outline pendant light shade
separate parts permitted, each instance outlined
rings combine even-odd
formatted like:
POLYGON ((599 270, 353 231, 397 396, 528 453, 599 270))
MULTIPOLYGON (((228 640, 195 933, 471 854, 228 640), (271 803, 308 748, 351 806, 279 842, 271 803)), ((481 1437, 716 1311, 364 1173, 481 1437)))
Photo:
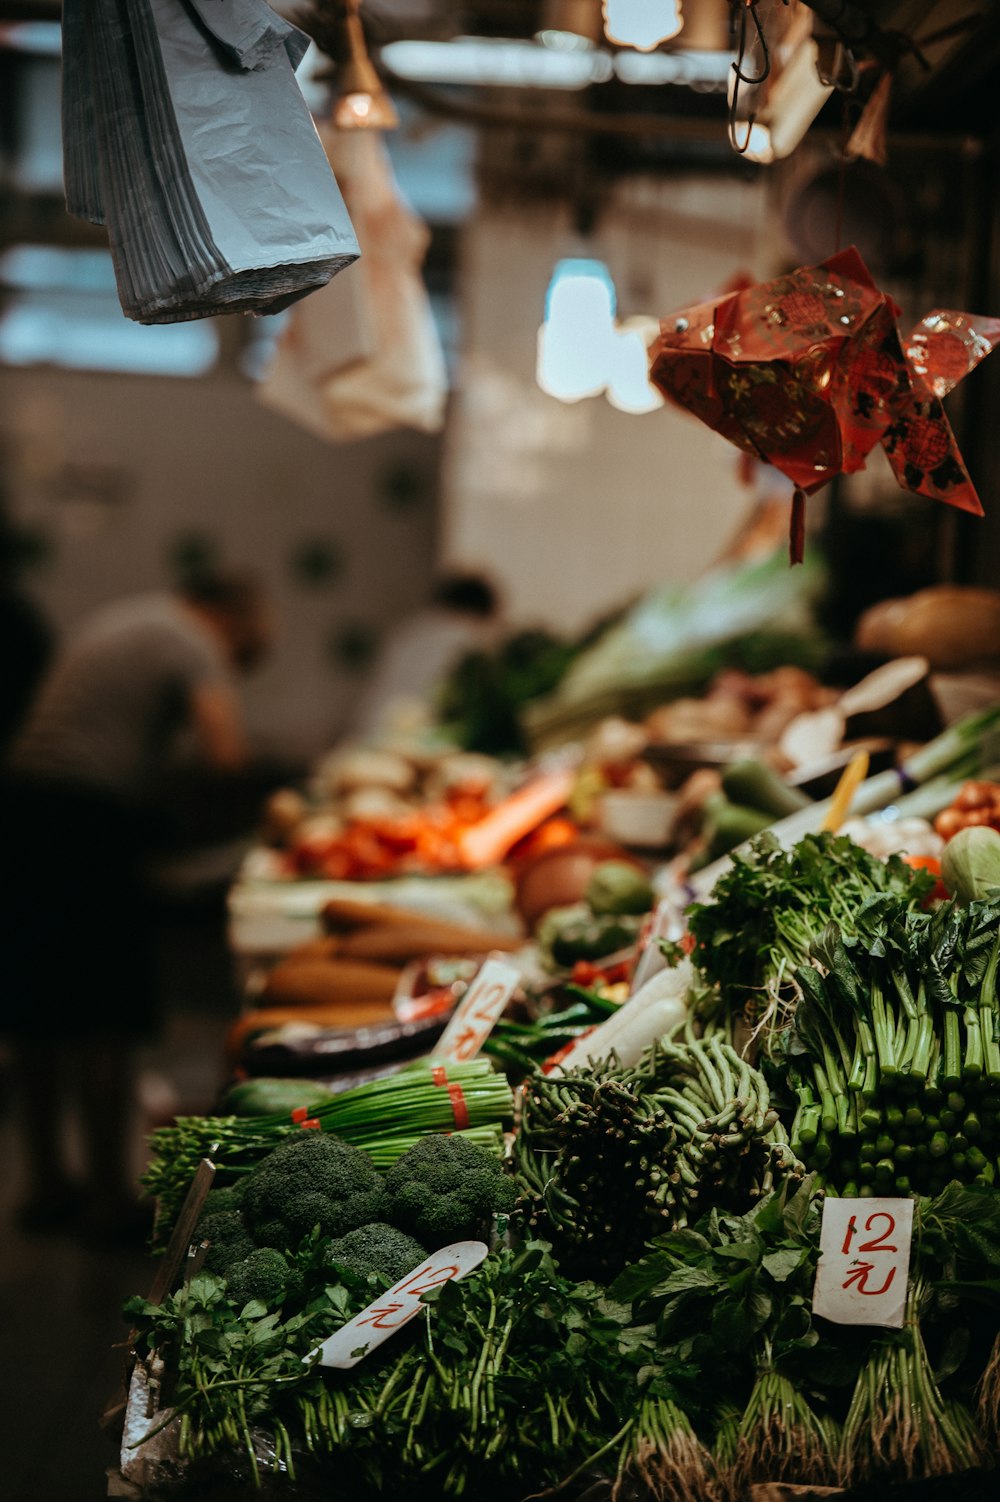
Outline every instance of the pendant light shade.
POLYGON ((360 17, 360 0, 345 0, 344 26, 347 60, 337 71, 336 84, 339 95, 332 114, 332 123, 336 129, 370 129, 391 130, 398 126, 398 115, 369 56, 360 17))

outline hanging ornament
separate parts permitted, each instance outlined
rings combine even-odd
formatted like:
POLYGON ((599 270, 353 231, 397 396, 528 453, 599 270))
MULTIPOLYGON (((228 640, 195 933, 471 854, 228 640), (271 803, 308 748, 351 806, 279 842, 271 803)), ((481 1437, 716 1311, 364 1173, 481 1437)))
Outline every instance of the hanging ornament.
POLYGON ((940 400, 1000 342, 1000 320, 935 309, 901 342, 895 321, 900 309, 875 283, 854 247, 824 262, 666 318, 652 351, 651 380, 662 393, 739 447, 776 467, 796 485, 792 538, 793 561, 801 561, 804 529, 804 499, 840 474, 862 469, 871 450, 881 442, 900 486, 980 516, 983 512, 940 400))

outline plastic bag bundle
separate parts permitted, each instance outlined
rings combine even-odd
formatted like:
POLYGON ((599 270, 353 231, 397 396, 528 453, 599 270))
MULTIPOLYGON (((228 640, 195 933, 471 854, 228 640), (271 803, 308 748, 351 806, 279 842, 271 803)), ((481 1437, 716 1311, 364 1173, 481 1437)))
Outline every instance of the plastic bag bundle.
POLYGON ((377 131, 336 132, 329 129, 321 132, 331 164, 341 182, 364 253, 359 271, 329 286, 293 314, 257 394, 264 403, 323 438, 337 442, 364 438, 402 426, 433 433, 443 427, 448 386, 446 364, 420 271, 431 233, 401 197, 384 142, 377 131))
POLYGON ((309 41, 261 0, 65 0, 63 11, 63 138, 67 208, 76 216, 107 225, 121 304, 126 316, 144 323, 175 322, 229 312, 274 313, 322 285, 359 256, 359 247, 343 200, 293 74, 309 41))

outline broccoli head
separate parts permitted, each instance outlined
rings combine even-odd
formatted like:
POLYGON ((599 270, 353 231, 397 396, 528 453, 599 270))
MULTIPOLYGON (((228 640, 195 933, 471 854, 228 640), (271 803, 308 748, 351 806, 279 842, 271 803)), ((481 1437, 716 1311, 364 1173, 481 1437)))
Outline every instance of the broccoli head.
POLYGON ((241 1260, 254 1250, 254 1242, 240 1214, 233 1210, 218 1210, 201 1216, 197 1224, 195 1235, 196 1239, 208 1241, 209 1245, 205 1260, 205 1267, 210 1271, 225 1275, 231 1265, 241 1260))
POLYGON ((231 1186, 227 1186, 211 1189, 206 1197, 202 1213, 204 1216, 224 1211, 237 1211, 241 1208, 242 1196, 242 1185, 238 1183, 231 1186))
POLYGON ((391 1285, 398 1282, 423 1261, 427 1254, 425 1248, 404 1232, 383 1222, 375 1222, 361 1227, 329 1243, 326 1250, 326 1261, 363 1275, 377 1273, 391 1285))
POLYGON ((226 1289, 229 1298, 239 1309, 252 1300, 261 1300, 269 1310, 280 1307, 284 1299, 292 1270, 283 1255, 275 1249, 265 1247, 255 1249, 242 1259, 230 1266, 226 1275, 226 1289))
POLYGON ((516 1197, 515 1183, 505 1173, 500 1163, 489 1151, 458 1136, 433 1135, 423 1139, 402 1155, 387 1173, 385 1182, 391 1220, 432 1249, 482 1233, 493 1214, 512 1210, 516 1197))
POLYGON ((327 1236, 340 1236, 381 1216, 384 1210, 384 1187, 380 1176, 366 1153, 320 1132, 305 1131, 283 1143, 263 1160, 246 1179, 243 1195, 243 1213, 256 1244, 284 1250, 294 1249, 316 1225, 327 1236))

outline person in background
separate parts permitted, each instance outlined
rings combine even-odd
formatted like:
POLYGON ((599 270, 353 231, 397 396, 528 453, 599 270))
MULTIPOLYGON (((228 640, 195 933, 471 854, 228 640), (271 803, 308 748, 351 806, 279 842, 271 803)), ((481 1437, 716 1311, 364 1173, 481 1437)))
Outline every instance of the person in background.
POLYGON ((18 531, 6 520, 3 501, 2 474, 0 470, 0 644, 0 761, 4 756, 20 728, 32 700, 51 658, 53 643, 52 633, 45 617, 20 584, 20 551, 18 531))
POLYGON ((376 740, 390 729, 394 719, 415 703, 425 706, 451 669, 469 652, 491 648, 497 636, 501 602, 491 581, 477 574, 452 573, 443 575, 435 586, 428 606, 396 625, 382 648, 369 681, 356 702, 348 730, 350 738, 362 741, 376 740))
POLYGON ((156 837, 153 810, 178 737, 192 733, 206 768, 236 774, 248 755, 235 676, 256 666, 269 648, 269 617, 260 589, 251 577, 218 573, 201 576, 176 591, 141 595, 105 607, 85 623, 55 660, 8 758, 2 790, 2 846, 12 884, 0 918, 6 972, 0 998, 0 1033, 12 1040, 28 1177, 20 1221, 26 1230, 81 1228, 99 1239, 129 1239, 143 1220, 130 1176, 134 1046, 156 1030, 150 923, 142 864, 156 837), (85 1161, 84 1182, 75 1181, 65 1161, 67 1107, 77 1103, 85 1161))

